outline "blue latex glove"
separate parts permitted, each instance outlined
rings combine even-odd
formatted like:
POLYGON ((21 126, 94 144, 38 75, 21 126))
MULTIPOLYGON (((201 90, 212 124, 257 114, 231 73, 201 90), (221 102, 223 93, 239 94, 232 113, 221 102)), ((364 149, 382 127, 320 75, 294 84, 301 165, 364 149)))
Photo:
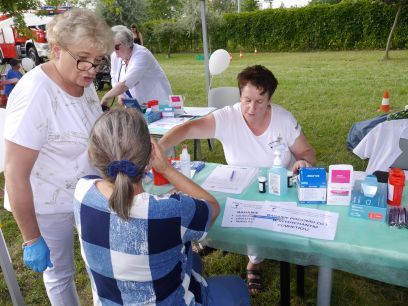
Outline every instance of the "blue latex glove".
POLYGON ((36 272, 43 272, 48 267, 53 267, 50 258, 50 251, 43 237, 40 237, 34 244, 27 246, 23 246, 23 260, 26 266, 36 272))

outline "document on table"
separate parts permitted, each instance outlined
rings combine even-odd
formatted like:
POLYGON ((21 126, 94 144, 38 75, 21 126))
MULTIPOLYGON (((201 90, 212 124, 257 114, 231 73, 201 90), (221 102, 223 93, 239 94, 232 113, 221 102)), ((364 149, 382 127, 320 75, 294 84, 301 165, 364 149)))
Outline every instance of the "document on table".
POLYGON ((191 120, 191 118, 185 118, 173 117, 169 117, 167 118, 163 118, 157 121, 153 122, 149 124, 149 128, 172 129, 171 128, 173 127, 181 124, 187 121, 191 120))
POLYGON ((248 201, 236 199, 227 198, 222 223, 222 227, 251 227, 307 237, 326 240, 334 240, 338 221, 338 213, 336 213, 309 208, 299 207, 293 202, 248 201))
POLYGON ((194 116, 197 117, 201 117, 206 115, 216 110, 216 108, 214 107, 185 107, 183 108, 186 115, 194 116))
POLYGON ((248 167, 243 167, 223 165, 218 165, 211 173, 204 182, 202 186, 205 190, 216 191, 227 193, 238 194, 242 193, 245 188, 251 183, 258 173, 258 168, 248 167))
MULTIPOLYGON (((253 222, 255 221, 255 217, 263 208, 265 201, 253 201, 237 199, 232 198, 228 197, 226 203, 224 211, 224 215, 221 226, 226 227, 253 227, 253 222)), ((273 202, 277 205, 292 206, 296 206, 296 202, 273 202)))

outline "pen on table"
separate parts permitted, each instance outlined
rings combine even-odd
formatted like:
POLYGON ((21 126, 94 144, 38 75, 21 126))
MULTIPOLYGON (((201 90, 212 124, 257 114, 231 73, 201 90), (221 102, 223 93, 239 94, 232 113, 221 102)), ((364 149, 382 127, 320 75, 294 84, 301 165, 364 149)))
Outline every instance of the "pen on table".
POLYGON ((235 170, 232 170, 229 180, 232 181, 235 173, 235 170))

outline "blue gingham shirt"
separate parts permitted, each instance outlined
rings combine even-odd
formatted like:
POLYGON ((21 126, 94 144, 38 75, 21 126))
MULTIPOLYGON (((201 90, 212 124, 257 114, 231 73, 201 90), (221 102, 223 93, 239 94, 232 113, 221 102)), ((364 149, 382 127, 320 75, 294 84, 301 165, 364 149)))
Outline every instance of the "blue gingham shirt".
POLYGON ((75 190, 74 213, 81 245, 81 251, 91 282, 95 305, 199 305, 203 303, 201 292, 206 283, 204 279, 192 269, 192 259, 191 240, 198 240, 205 237, 211 221, 211 207, 204 201, 178 194, 159 198, 144 192, 134 197, 129 219, 123 220, 109 208, 108 200, 100 193, 94 184, 101 179, 94 176, 80 179, 75 190))

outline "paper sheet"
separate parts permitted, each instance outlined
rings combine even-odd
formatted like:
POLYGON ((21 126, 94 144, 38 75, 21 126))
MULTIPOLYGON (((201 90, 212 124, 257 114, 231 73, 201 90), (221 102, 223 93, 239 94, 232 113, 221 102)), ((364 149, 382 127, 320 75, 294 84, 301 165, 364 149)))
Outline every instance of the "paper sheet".
POLYGON ((327 240, 333 240, 335 236, 339 214, 310 208, 298 207, 295 202, 248 201, 230 198, 227 198, 221 227, 251 227, 279 232, 313 238, 327 240))
POLYGON ((175 126, 179 125, 187 121, 191 120, 191 118, 166 117, 154 122, 150 123, 149 125, 149 129, 157 128, 162 129, 170 129, 175 126))
POLYGON ((253 181, 258 172, 258 168, 246 167, 242 167, 222 165, 218 165, 211 173, 203 183, 202 187, 207 190, 223 192, 228 193, 238 194, 242 193, 245 188, 253 181))
POLYGON ((212 112, 217 109, 214 107, 184 107, 184 111, 186 115, 201 117, 206 115, 212 112))

